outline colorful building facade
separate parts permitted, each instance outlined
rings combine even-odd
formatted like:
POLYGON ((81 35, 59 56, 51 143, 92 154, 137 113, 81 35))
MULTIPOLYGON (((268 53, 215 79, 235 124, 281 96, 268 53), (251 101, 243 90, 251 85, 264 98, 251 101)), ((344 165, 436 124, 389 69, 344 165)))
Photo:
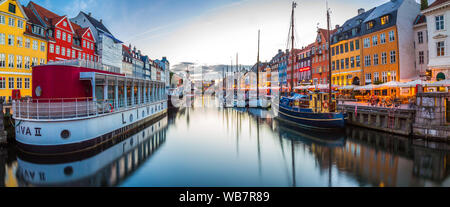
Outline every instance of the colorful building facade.
POLYGON ((366 12, 363 8, 358 10, 358 15, 348 20, 341 26, 337 26, 337 31, 333 34, 331 42, 331 56, 332 84, 341 86, 352 85, 364 85, 363 70, 363 66, 361 62, 362 52, 361 45, 362 23, 365 19, 373 10, 373 9, 366 12))
POLYGON ((79 59, 93 61, 97 61, 98 59, 95 50, 95 41, 93 37, 92 32, 89 28, 84 28, 70 21, 67 16, 60 16, 31 1, 30 1, 26 8, 30 9, 44 27, 46 31, 48 43, 48 50, 47 61, 57 61, 75 59, 79 59))
MULTIPOLYGON (((325 84, 329 83, 329 51, 328 53, 329 45, 329 31, 325 29, 318 28, 317 34, 316 41, 314 42, 311 50, 312 70, 311 72, 312 74, 313 83, 318 84, 325 84)), ((330 31, 330 35, 336 32, 336 29, 330 31)))
POLYGON ((31 87, 32 79, 32 66, 46 63, 47 48, 47 44, 38 31, 38 26, 28 22, 28 18, 23 8, 17 0, 4 0, 0 2, 0 95, 6 102, 11 100, 13 90, 20 90, 21 96, 24 97, 32 95, 31 87), (32 31, 36 28, 35 32, 32 31))
POLYGON ((298 79, 298 83, 301 85, 307 84, 311 84, 312 78, 312 74, 311 65, 312 67, 311 60, 311 49, 313 45, 314 44, 311 44, 306 47, 302 48, 297 56, 297 64, 296 69, 297 67, 296 74, 298 79))

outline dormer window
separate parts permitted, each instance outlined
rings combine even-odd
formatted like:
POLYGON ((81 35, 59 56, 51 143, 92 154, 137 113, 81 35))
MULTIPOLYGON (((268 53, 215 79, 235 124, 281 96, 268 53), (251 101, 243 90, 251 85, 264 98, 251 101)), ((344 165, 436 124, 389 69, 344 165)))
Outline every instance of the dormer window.
POLYGON ((381 25, 384 25, 389 23, 390 22, 389 15, 386 15, 380 18, 381 22, 381 25))
POLYGON ((375 22, 371 21, 367 23, 366 22, 366 26, 367 30, 369 30, 373 28, 374 27, 374 23, 375 22))
POLYGON ((10 13, 14 13, 15 15, 16 11, 16 5, 9 3, 9 7, 8 10, 10 13))

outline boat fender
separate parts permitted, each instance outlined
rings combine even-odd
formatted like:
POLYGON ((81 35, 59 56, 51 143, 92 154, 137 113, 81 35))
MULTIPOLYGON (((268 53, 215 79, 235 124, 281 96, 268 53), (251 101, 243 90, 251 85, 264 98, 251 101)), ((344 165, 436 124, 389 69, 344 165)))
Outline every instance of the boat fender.
POLYGON ((109 104, 110 108, 110 109, 111 114, 114 110, 113 106, 110 102, 109 104))

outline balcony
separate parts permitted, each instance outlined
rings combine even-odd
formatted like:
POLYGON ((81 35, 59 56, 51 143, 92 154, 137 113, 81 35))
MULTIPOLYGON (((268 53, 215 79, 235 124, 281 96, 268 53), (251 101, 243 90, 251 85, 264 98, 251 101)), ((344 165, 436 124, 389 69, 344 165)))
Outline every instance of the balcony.
POLYGON ((86 60, 76 59, 70 59, 72 60, 52 61, 47 63, 46 65, 61 65, 68 66, 81 67, 99 70, 116 73, 120 73, 120 68, 112 66, 106 65, 104 65, 98 62, 86 60))

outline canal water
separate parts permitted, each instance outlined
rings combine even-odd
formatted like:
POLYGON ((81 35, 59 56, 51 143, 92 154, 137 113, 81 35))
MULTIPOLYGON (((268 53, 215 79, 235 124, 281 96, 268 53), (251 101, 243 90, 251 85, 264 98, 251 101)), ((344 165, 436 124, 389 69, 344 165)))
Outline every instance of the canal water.
MULTIPOLYGON (((12 145, 0 150, 0 186, 109 186, 132 187, 293 187, 390 186, 450 186, 449 166, 450 152, 448 145, 426 142, 354 127, 348 127, 343 132, 317 132, 296 127, 271 118, 266 110, 258 109, 240 109, 211 107, 199 105, 174 111, 124 137, 120 137, 97 150, 64 157, 41 157, 24 153, 12 145)), ((205 103, 203 98, 198 100, 205 103)))

